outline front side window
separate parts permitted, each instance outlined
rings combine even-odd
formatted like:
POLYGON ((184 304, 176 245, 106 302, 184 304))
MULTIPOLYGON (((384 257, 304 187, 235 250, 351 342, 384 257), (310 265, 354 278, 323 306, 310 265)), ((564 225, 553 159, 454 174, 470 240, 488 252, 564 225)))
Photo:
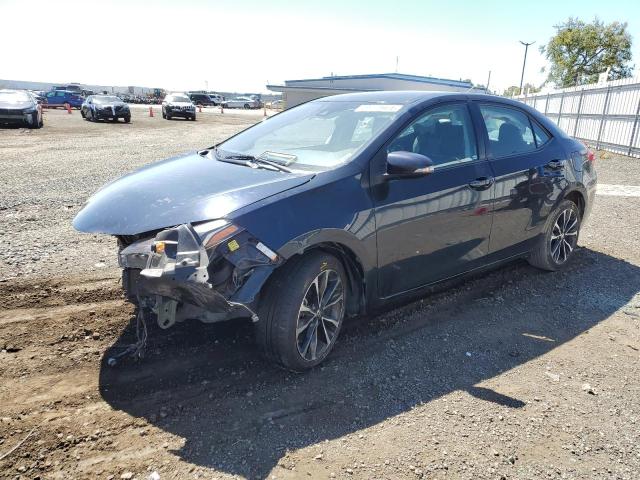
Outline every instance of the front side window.
POLYGON ((491 152, 495 158, 530 152, 536 149, 536 143, 529 118, 526 114, 516 109, 491 105, 481 105, 480 109, 487 130, 491 152))
POLYGON ((303 104, 279 114, 262 122, 219 145, 218 149, 220 158, 236 155, 247 155, 263 158, 296 168, 315 170, 329 169, 345 163, 352 159, 354 155, 395 119, 403 106, 397 105, 341 101, 322 100, 303 104))
POLYGON ((397 151, 407 151, 421 154, 430 158, 436 167, 441 167, 478 159, 477 148, 471 120, 466 104, 452 104, 434 108, 422 115, 401 132, 388 146, 388 152, 397 151))

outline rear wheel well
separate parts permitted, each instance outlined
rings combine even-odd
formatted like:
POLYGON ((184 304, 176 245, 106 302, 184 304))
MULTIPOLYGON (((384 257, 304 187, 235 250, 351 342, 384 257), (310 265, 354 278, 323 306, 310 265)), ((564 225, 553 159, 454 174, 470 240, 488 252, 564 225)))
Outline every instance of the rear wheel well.
POLYGON ((312 245, 299 255, 304 255, 313 251, 320 250, 335 256, 342 264, 347 274, 349 286, 349 294, 346 306, 346 312, 347 316, 353 316, 365 313, 365 292, 364 271, 361 263, 357 255, 349 248, 343 244, 331 242, 324 242, 318 244, 312 245))
POLYGON ((571 201, 577 205, 580 212, 581 219, 584 216, 585 202, 583 195, 578 191, 574 190, 566 195, 564 198, 571 201))

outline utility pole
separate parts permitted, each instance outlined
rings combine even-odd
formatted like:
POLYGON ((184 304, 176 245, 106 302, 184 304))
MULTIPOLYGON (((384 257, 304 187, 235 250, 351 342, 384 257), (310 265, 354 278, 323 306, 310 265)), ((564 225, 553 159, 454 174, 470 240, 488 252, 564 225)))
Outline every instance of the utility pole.
POLYGON ((396 56, 396 64, 395 73, 398 73, 398 68, 399 58, 400 57, 396 56))
POLYGON ((527 43, 527 42, 520 41, 521 44, 525 46, 525 51, 523 65, 520 84, 519 93, 522 94, 523 81, 526 63, 528 48, 531 45, 535 43, 535 42, 536 41, 527 43))
POLYGON ((486 87, 486 93, 488 94, 490 93, 489 88, 490 81, 491 77, 491 69, 490 71, 489 69, 488 76, 486 87))

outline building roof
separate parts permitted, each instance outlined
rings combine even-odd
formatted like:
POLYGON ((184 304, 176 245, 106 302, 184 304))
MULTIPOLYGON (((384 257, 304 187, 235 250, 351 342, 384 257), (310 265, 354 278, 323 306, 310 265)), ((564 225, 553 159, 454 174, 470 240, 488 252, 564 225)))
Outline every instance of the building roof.
POLYGON ((359 75, 337 76, 328 76, 320 78, 308 79, 286 80, 285 85, 289 87, 301 83, 317 81, 334 81, 358 79, 373 79, 380 78, 400 80, 433 84, 445 85, 462 88, 470 88, 473 86, 470 82, 432 77, 421 76, 397 73, 384 73, 380 74, 367 74, 359 75))

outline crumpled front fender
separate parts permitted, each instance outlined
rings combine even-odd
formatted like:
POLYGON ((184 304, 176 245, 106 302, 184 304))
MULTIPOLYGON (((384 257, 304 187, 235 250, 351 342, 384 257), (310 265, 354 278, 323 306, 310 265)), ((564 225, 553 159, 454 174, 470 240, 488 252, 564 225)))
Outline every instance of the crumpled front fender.
POLYGON ((130 246, 120 252, 121 263, 147 261, 140 274, 137 287, 138 295, 144 298, 154 298, 160 327, 167 328, 175 323, 177 305, 186 304, 204 309, 207 313, 198 317, 205 321, 217 321, 229 318, 247 316, 257 322, 256 305, 258 295, 271 274, 283 260, 244 229, 211 250, 206 249, 198 235, 190 224, 185 224, 159 232, 152 241, 146 240, 130 246))

